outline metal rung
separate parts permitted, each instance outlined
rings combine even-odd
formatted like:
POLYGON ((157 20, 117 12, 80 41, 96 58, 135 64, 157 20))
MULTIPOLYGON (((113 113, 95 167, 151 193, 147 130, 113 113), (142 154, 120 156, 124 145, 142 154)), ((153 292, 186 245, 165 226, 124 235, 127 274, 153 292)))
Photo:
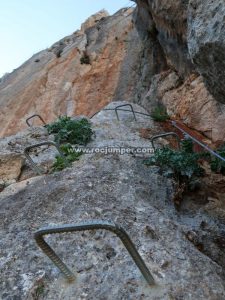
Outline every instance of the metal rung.
POLYGON ((100 110, 96 112, 88 119, 91 119, 100 112, 102 111, 100 110))
POLYGON ((75 276, 70 270, 63 262, 51 247, 47 243, 44 239, 43 236, 47 234, 63 233, 68 232, 84 231, 89 230, 104 229, 112 232, 116 234, 120 239, 122 241, 128 252, 139 269, 149 285, 154 285, 155 281, 153 277, 147 267, 134 245, 129 236, 123 228, 113 223, 108 221, 103 221, 98 220, 94 221, 91 221, 78 224, 69 224, 53 227, 48 227, 40 229, 34 233, 34 237, 38 245, 42 250, 46 254, 65 276, 69 281, 73 281, 75 278, 75 276))
POLYGON ((118 112, 119 108, 123 107, 128 106, 131 108, 131 111, 133 114, 135 121, 137 121, 135 113, 132 105, 130 104, 122 104, 124 105, 119 105, 114 108, 116 115, 118 121, 119 119, 119 117, 118 112))
MULTIPOLYGON (((94 113, 90 118, 91 119, 100 112, 103 111, 115 111, 115 110, 117 107, 117 111, 121 111, 130 112, 134 113, 135 119, 136 121, 136 114, 138 114, 150 117, 152 116, 149 114, 145 114, 147 113, 140 112, 133 110, 124 109, 120 108, 122 106, 117 106, 116 108, 105 108, 94 113)), ((126 105, 121 105, 124 106, 133 106, 130 104, 124 104, 126 105)), ((118 120, 118 117, 117 118, 118 120)))
POLYGON ((35 114, 26 119, 26 122, 29 127, 33 127, 32 126, 29 122, 29 120, 35 117, 37 117, 41 120, 44 125, 46 125, 46 123, 42 117, 38 114, 35 114))
MULTIPOLYGON (((150 117, 152 116, 150 114, 142 113, 144 112, 139 112, 134 110, 135 115, 138 114, 150 117)), ((110 108, 106 108, 102 110, 105 111, 115 111, 115 107, 114 109, 110 108)), ((118 108, 118 110, 128 112, 132 112, 130 110, 118 108)), ((98 113, 99 112, 101 111, 99 111, 94 114, 94 115, 98 113)))
POLYGON ((177 134, 174 132, 167 132, 169 133, 164 133, 157 135, 153 136, 150 140, 150 141, 152 145, 152 147, 155 151, 154 140, 155 140, 161 137, 171 136, 175 136, 177 140, 179 150, 181 147, 180 142, 181 144, 181 140, 178 135, 179 134, 177 134))
POLYGON ((45 141, 43 142, 29 146, 24 149, 24 154, 28 161, 30 162, 31 166, 31 167, 37 174, 42 175, 45 171, 45 170, 37 166, 38 165, 34 162, 29 154, 29 151, 32 149, 45 145, 50 145, 55 147, 58 151, 60 155, 64 158, 65 158, 62 152, 57 144, 53 142, 49 141, 45 141))

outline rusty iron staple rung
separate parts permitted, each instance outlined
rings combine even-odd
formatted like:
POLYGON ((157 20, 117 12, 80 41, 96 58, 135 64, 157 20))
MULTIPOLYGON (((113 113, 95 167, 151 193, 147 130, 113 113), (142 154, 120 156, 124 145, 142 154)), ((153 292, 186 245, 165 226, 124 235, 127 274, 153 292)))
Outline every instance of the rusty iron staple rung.
POLYGON ((161 137, 171 136, 175 136, 178 144, 179 150, 181 147, 180 143, 181 141, 181 140, 178 135, 179 134, 177 134, 174 132, 167 132, 169 133, 164 133, 153 136, 150 140, 150 141, 152 145, 152 147, 154 150, 155 152, 154 140, 155 140, 161 137))
POLYGON ((94 114, 90 116, 90 120, 91 119, 101 111, 101 110, 94 113, 94 114))
POLYGON ((42 117, 38 114, 35 114, 26 119, 26 123, 29 127, 33 127, 32 126, 29 122, 29 120, 35 117, 37 117, 41 120, 44 125, 46 125, 46 123, 42 117))
POLYGON ((29 146, 24 149, 24 154, 27 159, 30 163, 31 164, 31 168, 38 174, 41 175, 45 172, 42 168, 38 167, 36 163, 34 162, 29 154, 29 151, 32 149, 45 145, 50 145, 55 147, 58 151, 60 155, 64 158, 65 158, 62 152, 57 144, 53 142, 49 141, 46 141, 39 143, 29 146))
MULTIPOLYGON (((117 111, 133 112, 136 114, 134 115, 138 114, 150 117, 152 116, 149 114, 145 114, 147 113, 140 112, 133 110, 133 111, 125 109, 124 109, 117 107, 117 111)), ((105 108, 103 109, 98 111, 93 114, 90 118, 91 119, 100 112, 103 111, 115 111, 115 108, 105 108)))
POLYGON ((131 109, 130 113, 131 111, 134 117, 135 121, 137 121, 135 113, 132 105, 130 104, 122 104, 124 105, 119 105, 114 108, 116 115, 118 121, 119 119, 119 117, 118 112, 119 108, 127 106, 129 106, 131 109))
POLYGON ((123 243, 128 252, 139 269, 149 285, 154 285, 155 281, 153 277, 142 258, 136 249, 135 245, 134 245, 129 236, 123 228, 116 224, 108 221, 95 220, 87 222, 76 224, 69 224, 53 227, 48 227, 42 228, 35 232, 34 236, 35 240, 38 245, 42 250, 59 269, 65 276, 69 281, 73 281, 75 278, 75 276, 70 270, 63 262, 55 252, 48 244, 44 239, 43 236, 49 234, 50 234, 81 231, 103 229, 110 231, 117 235, 123 243))
MULTIPOLYGON (((151 117, 151 115, 150 114, 142 113, 144 112, 139 112, 134 110, 134 113, 137 114, 138 114, 151 117)), ((115 108, 104 108, 106 109, 102 109, 105 111, 115 111, 115 108)), ((131 112, 131 111, 126 109, 122 109, 118 108, 117 110, 129 112, 131 112)), ((99 110, 96 114, 99 112, 100 112, 99 110)))

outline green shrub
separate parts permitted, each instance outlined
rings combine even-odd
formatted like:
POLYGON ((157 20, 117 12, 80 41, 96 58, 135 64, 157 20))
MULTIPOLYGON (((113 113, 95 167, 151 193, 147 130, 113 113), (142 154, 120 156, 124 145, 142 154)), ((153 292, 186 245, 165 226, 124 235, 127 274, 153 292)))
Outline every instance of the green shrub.
POLYGON ((66 116, 59 116, 59 119, 56 121, 50 124, 45 125, 45 126, 47 129, 49 134, 56 133, 57 133, 66 126, 67 122, 71 121, 70 120, 70 117, 66 116))
POLYGON ((82 154, 82 152, 77 152, 73 149, 71 144, 64 144, 60 146, 60 149, 64 155, 64 157, 60 156, 56 156, 56 159, 52 167, 52 172, 59 171, 60 171, 67 167, 70 167, 72 163, 73 162, 79 159, 79 158, 82 154))
POLYGON ((174 150, 168 147, 165 147, 161 149, 157 149, 152 157, 145 161, 145 164, 150 165, 155 165, 160 167, 160 168, 166 176, 173 176, 180 184, 184 182, 190 185, 196 178, 204 175, 204 170, 199 164, 199 159, 204 155, 201 153, 194 153, 192 150, 193 146, 191 141, 183 141, 181 144, 181 150, 174 150))
POLYGON ((90 141, 93 134, 93 132, 91 128, 91 124, 88 120, 84 118, 80 120, 72 120, 70 117, 66 116, 61 116, 57 121, 51 124, 45 125, 47 129, 49 134, 54 134, 55 136, 55 140, 58 144, 65 143, 76 144, 81 145, 85 145, 90 141))
POLYGON ((72 146, 71 144, 64 144, 60 146, 60 148, 65 157, 66 157, 67 161, 71 162, 75 162, 74 161, 79 159, 79 157, 84 153, 81 151, 75 151, 72 146))
POLYGON ((90 59, 88 55, 83 55, 80 59, 80 63, 83 64, 90 64, 90 59))
MULTIPOLYGON (((162 171, 167 175, 173 175, 177 180, 182 181, 186 178, 186 181, 192 181, 192 179, 204 175, 204 170, 199 164, 199 159, 206 159, 210 163, 211 171, 225 175, 225 162, 221 161, 219 158, 212 156, 207 152, 194 153, 193 148, 193 143, 191 139, 186 139, 181 142, 181 150, 174 150, 168 147, 165 147, 161 149, 157 149, 152 157, 144 162, 148 165, 155 165, 159 166, 162 171)), ((215 151, 225 159, 225 144, 215 151)))
POLYGON ((167 120, 168 118, 169 120, 169 117, 166 110, 163 106, 159 106, 155 108, 151 113, 151 117, 152 117, 154 121, 163 122, 167 120))
POLYGON ((52 167, 52 172, 56 171, 60 171, 67 167, 71 166, 72 162, 78 160, 82 152, 77 152, 73 149, 72 145, 85 145, 92 139, 93 132, 91 128, 91 124, 88 120, 84 118, 79 120, 73 120, 67 116, 60 116, 57 121, 50 124, 44 125, 47 129, 49 134, 54 134, 54 138, 55 142, 59 144, 61 150, 65 157, 60 156, 56 156, 56 159, 52 167))
POLYGON ((52 172, 60 171, 67 167, 69 167, 71 164, 64 158, 60 156, 56 156, 55 161, 52 166, 51 171, 52 172))
MULTIPOLYGON (((216 157, 212 157, 211 160, 210 164, 211 168, 212 171, 217 173, 221 173, 221 174, 225 175, 225 162, 224 162, 218 158, 216 157)), ((219 149, 218 148, 216 152, 220 155, 225 158, 225 145, 221 146, 219 149)))
POLYGON ((189 138, 182 140, 181 144, 181 148, 184 152, 189 153, 193 153, 193 143, 191 139, 189 138))

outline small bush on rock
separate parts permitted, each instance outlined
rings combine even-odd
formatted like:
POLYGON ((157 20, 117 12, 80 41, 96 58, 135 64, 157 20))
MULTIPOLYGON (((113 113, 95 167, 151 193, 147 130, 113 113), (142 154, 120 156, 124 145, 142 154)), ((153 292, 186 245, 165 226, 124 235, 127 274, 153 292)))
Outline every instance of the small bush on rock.
POLYGON ((93 132, 91 128, 91 124, 88 120, 84 118, 80 120, 72 120, 70 117, 66 116, 61 116, 57 121, 51 124, 45 125, 47 129, 49 134, 54 134, 55 136, 55 141, 59 144, 66 143, 82 145, 86 145, 91 139, 93 132))
POLYGON ((83 64, 90 64, 90 58, 85 52, 82 57, 80 59, 80 63, 83 64))
POLYGON ((80 63, 83 65, 90 65, 90 60, 89 56, 82 56, 80 60, 80 63))
POLYGON ((161 106, 159 106, 155 108, 151 113, 151 117, 152 117, 154 121, 161 122, 163 122, 167 120, 168 118, 169 120, 169 117, 165 108, 161 106))
POLYGON ((77 152, 75 151, 71 145, 72 144, 64 144, 60 146, 60 149, 64 155, 64 157, 60 156, 56 156, 56 159, 52 167, 52 172, 59 171, 60 171, 67 167, 70 167, 73 161, 79 160, 79 158, 82 154, 82 152, 81 151, 77 152))
POLYGON ((159 166, 163 173, 167 176, 173 176, 180 184, 184 182, 191 185, 195 180, 196 182, 196 177, 204 176, 204 171, 202 167, 201 167, 199 163, 199 159, 205 155, 201 153, 194 153, 192 149, 193 145, 191 141, 188 141, 183 141, 182 144, 181 150, 175 150, 168 147, 164 147, 161 149, 157 149, 152 157, 145 161, 146 164, 150 166, 153 165, 159 166))
MULTIPOLYGON (((220 159, 216 157, 212 157, 210 164, 211 168, 212 171, 217 173, 221 173, 221 174, 225 175, 225 162, 224 162, 220 159)), ((218 148, 216 152, 220 155, 225 158, 225 145, 221 146, 219 149, 218 148)))
POLYGON ((60 156, 56 156, 56 159, 52 167, 52 172, 56 171, 60 171, 67 167, 71 166, 72 162, 77 161, 82 154, 81 150, 77 152, 73 149, 72 145, 86 145, 89 141, 90 143, 93 133, 91 128, 91 124, 88 120, 84 118, 79 120, 73 120, 67 116, 60 116, 58 120, 50 124, 44 125, 47 129, 49 134, 54 134, 55 138, 54 139, 56 143, 60 145, 60 148, 65 157, 60 156))

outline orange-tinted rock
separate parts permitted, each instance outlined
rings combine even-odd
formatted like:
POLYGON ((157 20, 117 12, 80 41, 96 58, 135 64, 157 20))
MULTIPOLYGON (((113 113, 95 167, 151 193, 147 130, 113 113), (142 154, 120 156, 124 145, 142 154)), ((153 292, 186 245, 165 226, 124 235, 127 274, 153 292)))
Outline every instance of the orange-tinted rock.
POLYGON ((81 30, 61 40, 50 48, 35 55, 19 68, 9 75, 0 85, 0 136, 7 136, 15 133, 26 127, 25 119, 35 113, 40 114, 46 122, 50 122, 57 118, 57 116, 66 114, 71 116, 79 114, 90 115, 94 113, 113 99, 120 76, 120 72, 121 66, 127 51, 127 44, 126 39, 129 38, 129 33, 133 30, 131 10, 123 9, 110 18, 106 12, 102 11, 91 17, 83 24, 81 30), (88 57, 88 61, 83 62, 82 57, 88 57))
POLYGON ((200 76, 192 75, 182 84, 178 76, 173 72, 165 72, 154 77, 152 81, 152 85, 148 95, 143 102, 146 107, 151 107, 151 101, 153 98, 155 103, 162 102, 165 106, 169 115, 181 121, 189 127, 201 132, 213 141, 219 144, 225 140, 224 124, 225 120, 225 106, 217 102, 207 90, 201 77, 200 76))

